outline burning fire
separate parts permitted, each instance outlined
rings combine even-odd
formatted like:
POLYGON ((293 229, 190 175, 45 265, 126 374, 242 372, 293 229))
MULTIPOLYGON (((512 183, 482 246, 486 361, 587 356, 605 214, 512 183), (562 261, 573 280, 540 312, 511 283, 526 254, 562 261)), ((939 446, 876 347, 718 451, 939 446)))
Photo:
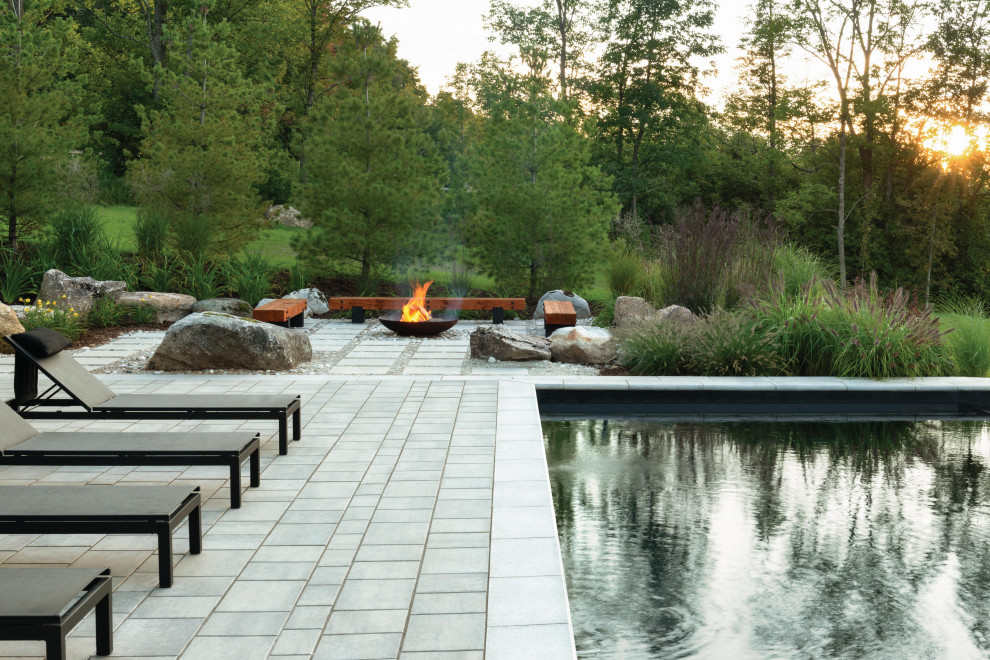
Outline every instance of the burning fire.
POLYGON ((430 313, 426 308, 426 293, 428 289, 433 282, 429 281, 422 286, 416 283, 413 295, 406 304, 402 307, 402 315, 400 320, 404 322, 421 322, 433 319, 430 313))

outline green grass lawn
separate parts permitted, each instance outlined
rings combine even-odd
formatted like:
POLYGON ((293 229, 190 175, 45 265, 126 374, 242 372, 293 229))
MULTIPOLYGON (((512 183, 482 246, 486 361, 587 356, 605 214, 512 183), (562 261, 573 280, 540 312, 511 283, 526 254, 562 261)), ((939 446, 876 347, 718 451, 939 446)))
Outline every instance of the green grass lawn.
MULTIPOLYGON (((292 237, 305 230, 295 227, 275 226, 277 227, 263 229, 257 238, 246 246, 242 252, 261 252, 268 258, 272 265, 278 268, 288 268, 296 262, 296 255, 291 246, 292 237)), ((107 236, 112 240, 116 240, 121 250, 128 252, 137 251, 133 230, 137 215, 137 207, 119 205, 117 206, 96 206, 98 216, 102 221, 107 236)))

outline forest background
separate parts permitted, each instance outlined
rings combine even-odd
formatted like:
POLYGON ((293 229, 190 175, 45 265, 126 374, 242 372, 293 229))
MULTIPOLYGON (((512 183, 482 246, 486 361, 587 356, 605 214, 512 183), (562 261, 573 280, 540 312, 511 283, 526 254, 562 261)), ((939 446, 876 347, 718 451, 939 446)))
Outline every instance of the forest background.
POLYGON ((835 265, 840 285, 875 270, 886 287, 903 286, 924 296, 990 298, 990 215, 988 211, 987 116, 990 75, 990 3, 986 0, 757 0, 751 4, 735 90, 711 105, 703 102, 710 58, 724 48, 712 30, 715 3, 707 0, 548 0, 535 7, 494 0, 485 21, 497 40, 516 49, 509 59, 492 53, 458 66, 445 89, 431 97, 417 80, 416 65, 396 57, 397 43, 361 17, 367 8, 402 4, 402 0, 87 0, 80 2, 5 0, 0 10, 0 220, 6 230, 7 260, 48 248, 92 271, 100 257, 57 242, 88 230, 85 207, 92 204, 137 206, 135 237, 142 279, 166 269, 170 255, 200 274, 237 255, 259 234, 268 204, 293 204, 316 225, 294 236, 300 272, 349 274, 369 293, 381 279, 444 262, 475 268, 491 276, 492 289, 535 296, 550 287, 587 288, 610 254, 650 250, 690 209, 718 207, 751 223, 771 222, 786 240, 835 265), (818 74, 796 81, 785 75, 793 61, 810 61, 818 74))

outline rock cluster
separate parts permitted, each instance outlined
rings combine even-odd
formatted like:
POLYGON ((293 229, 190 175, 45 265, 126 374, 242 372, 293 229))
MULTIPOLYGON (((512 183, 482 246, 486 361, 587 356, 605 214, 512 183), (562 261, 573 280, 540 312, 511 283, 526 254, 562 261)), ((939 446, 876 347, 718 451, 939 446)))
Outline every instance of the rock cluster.
POLYGON ((115 297, 117 293, 125 291, 127 287, 126 283, 122 281, 98 281, 90 277, 71 277, 58 269, 51 269, 44 274, 38 297, 44 301, 56 301, 72 308, 82 316, 88 315, 98 298, 105 296, 115 297))
POLYGON ((192 313, 194 303, 196 303, 196 299, 192 296, 176 293, 162 293, 146 291, 131 292, 127 291, 120 291, 116 293, 115 302, 118 306, 125 308, 135 308, 143 306, 154 309, 157 323, 174 322, 192 313))
POLYGON ((171 326, 149 362, 149 368, 164 371, 219 369, 288 370, 312 358, 312 350, 309 338, 305 333, 262 322, 214 312, 203 312, 189 315, 171 326))
POLYGON ((266 218, 286 226, 308 228, 313 227, 313 221, 302 217, 299 211, 288 205, 272 205, 266 212, 266 218))
POLYGON ((494 325, 479 326, 470 336, 471 357, 475 359, 492 359, 504 361, 549 360, 551 356, 551 342, 545 338, 515 333, 501 325, 494 325))

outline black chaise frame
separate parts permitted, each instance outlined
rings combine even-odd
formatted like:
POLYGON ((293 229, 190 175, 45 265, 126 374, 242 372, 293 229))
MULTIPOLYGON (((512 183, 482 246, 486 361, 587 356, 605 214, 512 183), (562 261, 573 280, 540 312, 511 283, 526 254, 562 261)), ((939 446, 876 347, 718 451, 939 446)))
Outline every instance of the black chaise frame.
POLYGON ((0 465, 220 465, 229 467, 231 508, 239 508, 241 504, 241 465, 249 461, 250 485, 256 488, 260 483, 260 434, 248 432, 198 432, 194 433, 162 432, 39 432, 7 406, 0 403, 0 465))
POLYGON ((45 642, 47 660, 66 660, 66 636, 88 613, 95 610, 96 646, 97 655, 106 656, 112 653, 112 632, 113 628, 111 574, 109 569, 47 567, 43 568, 0 567, 0 592, 4 597, 0 605, 0 640, 37 640, 45 642))
POLYGON ((229 395, 161 394, 131 394, 117 395, 65 352, 38 359, 12 336, 5 336, 5 341, 15 349, 15 397, 7 403, 23 417, 47 419, 152 419, 161 420, 184 419, 276 419, 278 424, 279 454, 286 455, 288 448, 288 419, 292 417, 294 441, 301 437, 301 398, 297 395, 263 395, 237 394, 229 395), (45 374, 54 384, 38 395, 38 371, 45 374), (83 410, 52 410, 66 406, 82 407, 83 410), (60 391, 65 397, 56 397, 60 391))
POLYGON ((173 580, 172 551, 172 532, 188 517, 190 554, 199 554, 202 549, 201 495, 199 487, 190 489, 180 486, 51 486, 32 485, 28 486, 0 486, 0 534, 155 534, 158 539, 160 587, 171 587, 173 580))

